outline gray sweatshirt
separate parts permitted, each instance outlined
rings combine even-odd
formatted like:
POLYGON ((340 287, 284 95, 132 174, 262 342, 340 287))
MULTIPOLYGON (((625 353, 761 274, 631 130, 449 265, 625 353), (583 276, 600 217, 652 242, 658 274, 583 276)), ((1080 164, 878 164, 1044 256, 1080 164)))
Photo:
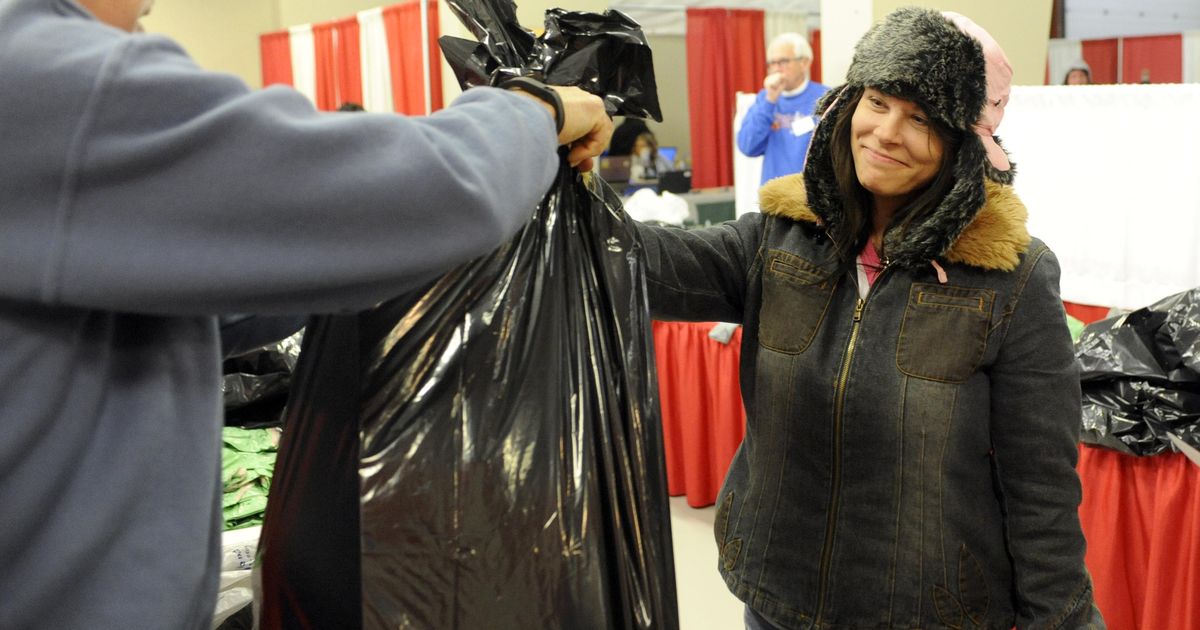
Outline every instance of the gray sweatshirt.
POLYGON ((288 314, 361 309, 412 288, 500 244, 525 223, 556 171, 554 123, 546 110, 527 99, 493 89, 472 89, 446 110, 422 119, 380 114, 320 114, 297 92, 279 86, 253 92, 234 77, 200 70, 177 45, 160 36, 128 34, 98 22, 72 0, 0 0, 0 628, 207 628, 215 603, 221 518, 219 472, 221 410, 217 316, 232 313, 288 314))

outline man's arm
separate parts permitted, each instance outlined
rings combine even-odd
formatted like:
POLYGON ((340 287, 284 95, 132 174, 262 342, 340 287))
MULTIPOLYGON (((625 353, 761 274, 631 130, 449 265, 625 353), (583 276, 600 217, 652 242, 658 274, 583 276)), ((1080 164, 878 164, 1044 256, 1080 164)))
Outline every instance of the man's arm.
POLYGON ((774 120, 777 104, 767 100, 765 90, 759 92, 755 102, 747 112, 737 136, 737 144, 740 151, 750 157, 758 157, 765 153, 774 120))
POLYGON ((163 38, 144 35, 91 44, 103 53, 89 57, 88 41, 63 54, 82 63, 54 71, 14 114, 43 129, 59 126, 69 130, 69 146, 34 146, 30 169, 19 173, 26 181, 53 184, 43 189, 22 190, 3 204, 10 219, 0 242, 10 252, 28 251, 30 242, 45 243, 27 256, 13 256, 21 267, 0 282, 0 294, 14 298, 87 307, 155 313, 316 312, 366 307, 400 293, 497 246, 524 224, 548 187, 559 164, 555 149, 560 142, 572 144, 572 159, 584 163, 608 137, 612 129, 598 98, 564 88, 565 125, 557 140, 552 114, 525 96, 489 88, 471 89, 446 110, 422 118, 369 113, 355 116, 320 114, 296 91, 279 87, 252 92, 233 77, 199 70, 176 45, 163 38))

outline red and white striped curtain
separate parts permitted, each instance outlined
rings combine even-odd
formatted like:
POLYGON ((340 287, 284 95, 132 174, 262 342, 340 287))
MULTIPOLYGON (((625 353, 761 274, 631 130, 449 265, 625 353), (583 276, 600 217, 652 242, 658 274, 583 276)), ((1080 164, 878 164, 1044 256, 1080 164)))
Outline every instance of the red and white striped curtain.
POLYGON ((322 110, 333 110, 345 103, 356 103, 373 112, 396 112, 411 115, 430 113, 443 107, 439 46, 437 0, 412 0, 407 2, 360 12, 354 16, 318 24, 293 26, 287 30, 260 35, 263 86, 278 83, 290 85, 305 94, 322 110), (425 19, 422 23, 422 1, 425 5, 425 19))

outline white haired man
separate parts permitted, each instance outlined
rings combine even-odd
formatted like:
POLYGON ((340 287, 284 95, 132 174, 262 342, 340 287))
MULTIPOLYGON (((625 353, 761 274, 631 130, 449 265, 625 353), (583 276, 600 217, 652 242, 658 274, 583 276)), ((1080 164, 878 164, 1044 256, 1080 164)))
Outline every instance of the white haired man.
POLYGON ((763 156, 762 182, 801 171, 815 122, 812 115, 817 101, 829 88, 825 85, 811 81, 809 75, 813 54, 808 41, 799 33, 790 32, 778 35, 771 41, 767 51, 767 75, 755 103, 747 113, 737 136, 737 144, 740 151, 750 157, 763 156))

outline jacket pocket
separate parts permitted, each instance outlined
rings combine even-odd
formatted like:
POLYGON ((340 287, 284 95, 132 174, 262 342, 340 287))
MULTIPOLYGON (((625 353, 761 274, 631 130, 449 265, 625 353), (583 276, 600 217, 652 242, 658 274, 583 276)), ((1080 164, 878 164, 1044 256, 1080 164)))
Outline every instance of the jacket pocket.
POLYGON ((995 291, 915 282, 911 288, 899 336, 897 351, 897 365, 901 372, 914 377, 943 382, 958 383, 966 380, 978 366, 984 354, 995 291))
POLYGON ((759 341, 762 346, 782 353, 795 354, 803 352, 814 338, 831 300, 835 281, 826 277, 828 273, 816 265, 798 256, 779 250, 769 250, 763 273, 763 290, 759 329, 759 341))

